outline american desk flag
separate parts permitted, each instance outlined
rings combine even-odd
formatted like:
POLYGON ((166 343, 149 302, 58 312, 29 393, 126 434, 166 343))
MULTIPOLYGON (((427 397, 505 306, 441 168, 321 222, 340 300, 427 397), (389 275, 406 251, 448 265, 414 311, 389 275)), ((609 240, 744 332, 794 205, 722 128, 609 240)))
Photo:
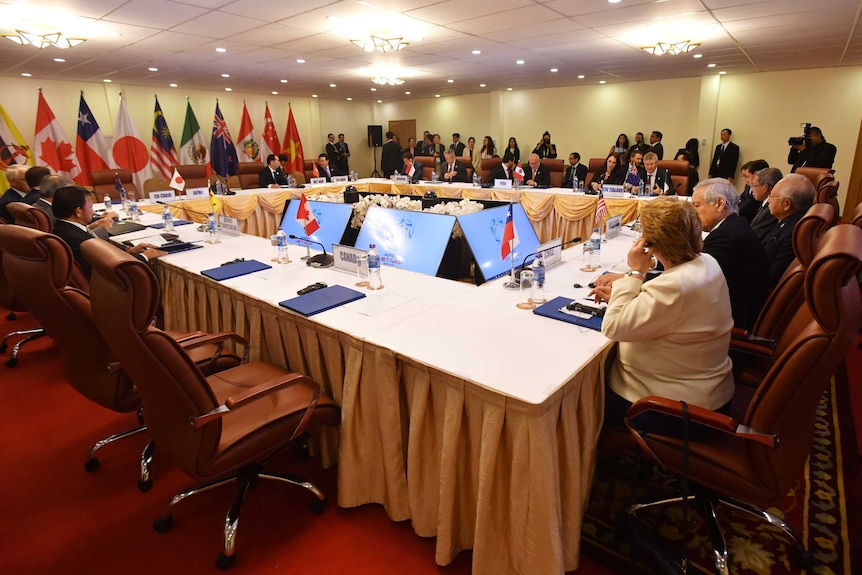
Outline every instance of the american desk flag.
POLYGON ((154 110, 154 121, 150 151, 150 160, 156 174, 166 179, 171 178, 172 171, 179 162, 177 152, 169 129, 157 98, 156 96, 154 110))
POLYGON ((595 218, 596 224, 601 224, 604 217, 608 212, 607 206, 604 199, 603 194, 599 192, 597 203, 595 218))
POLYGON ((91 171, 96 170, 103 170, 108 169, 111 156, 109 145, 95 118, 86 102, 82 91, 80 97, 77 130, 76 155, 81 171, 74 181, 80 185, 92 185, 91 171))

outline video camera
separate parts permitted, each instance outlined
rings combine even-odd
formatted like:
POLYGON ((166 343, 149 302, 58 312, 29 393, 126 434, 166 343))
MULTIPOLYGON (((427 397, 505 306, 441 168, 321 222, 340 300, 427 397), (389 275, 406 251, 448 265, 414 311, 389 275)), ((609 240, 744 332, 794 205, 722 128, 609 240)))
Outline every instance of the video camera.
POLYGON ((790 137, 788 140, 788 146, 795 146, 804 144, 807 146, 810 141, 811 123, 803 123, 799 125, 803 128, 804 135, 801 137, 790 137))

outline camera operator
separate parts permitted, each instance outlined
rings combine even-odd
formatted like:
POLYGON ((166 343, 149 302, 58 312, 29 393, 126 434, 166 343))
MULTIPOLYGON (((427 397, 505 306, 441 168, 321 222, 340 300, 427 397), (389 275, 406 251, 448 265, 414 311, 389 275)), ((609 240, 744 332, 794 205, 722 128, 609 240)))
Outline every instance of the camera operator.
POLYGON ((791 172, 795 172, 798 167, 818 167, 831 169, 837 152, 836 146, 826 141, 819 127, 814 126, 810 127, 805 126, 805 137, 792 137, 787 141, 791 147, 788 157, 788 163, 793 165, 791 172))

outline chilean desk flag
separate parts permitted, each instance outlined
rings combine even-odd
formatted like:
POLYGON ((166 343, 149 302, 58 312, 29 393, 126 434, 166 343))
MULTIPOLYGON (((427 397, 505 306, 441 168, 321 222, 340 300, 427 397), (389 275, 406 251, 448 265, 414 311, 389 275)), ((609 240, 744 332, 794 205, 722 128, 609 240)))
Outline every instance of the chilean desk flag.
POLYGON ((504 260, 512 253, 519 243, 519 239, 513 221, 513 204, 510 203, 507 215, 506 223, 504 228, 501 251, 502 260, 504 260))
POLYGON ((296 218, 303 226, 306 235, 310 236, 320 228, 313 213, 308 207, 306 195, 302 194, 299 207, 297 211, 296 218))
POLYGON ((514 170, 513 177, 519 181, 523 181, 525 177, 525 173, 522 167, 520 162, 518 162, 514 170))

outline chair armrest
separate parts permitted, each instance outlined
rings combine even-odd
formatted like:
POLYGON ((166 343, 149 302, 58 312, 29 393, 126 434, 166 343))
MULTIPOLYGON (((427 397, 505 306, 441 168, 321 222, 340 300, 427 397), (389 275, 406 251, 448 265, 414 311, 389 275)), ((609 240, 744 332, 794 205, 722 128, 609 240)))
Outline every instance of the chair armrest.
POLYGON ((234 341, 243 347, 242 363, 246 363, 248 360, 250 345, 246 339, 232 332, 223 332, 215 334, 207 334, 203 331, 204 335, 190 339, 177 340, 185 350, 191 349, 205 345, 213 344, 217 346, 217 350, 210 362, 209 367, 212 367, 220 356, 222 352, 225 341, 229 340, 234 341))
POLYGON ((279 391, 297 385, 302 385, 312 390, 313 394, 302 418, 291 436, 291 440, 301 434, 305 427, 319 400, 321 393, 321 388, 318 384, 306 376, 298 373, 289 373, 244 390, 227 398, 224 404, 206 413, 196 417, 190 417, 189 422, 192 427, 197 429, 230 413, 279 391))
POLYGON ((187 341, 200 337, 208 335, 207 332, 202 331, 198 330, 199 331, 190 332, 176 335, 174 338, 178 343, 182 344, 187 341))
POLYGON ((757 357, 768 359, 772 357, 776 346, 776 341, 749 335, 749 339, 736 339, 732 337, 730 343, 730 350, 757 357))

